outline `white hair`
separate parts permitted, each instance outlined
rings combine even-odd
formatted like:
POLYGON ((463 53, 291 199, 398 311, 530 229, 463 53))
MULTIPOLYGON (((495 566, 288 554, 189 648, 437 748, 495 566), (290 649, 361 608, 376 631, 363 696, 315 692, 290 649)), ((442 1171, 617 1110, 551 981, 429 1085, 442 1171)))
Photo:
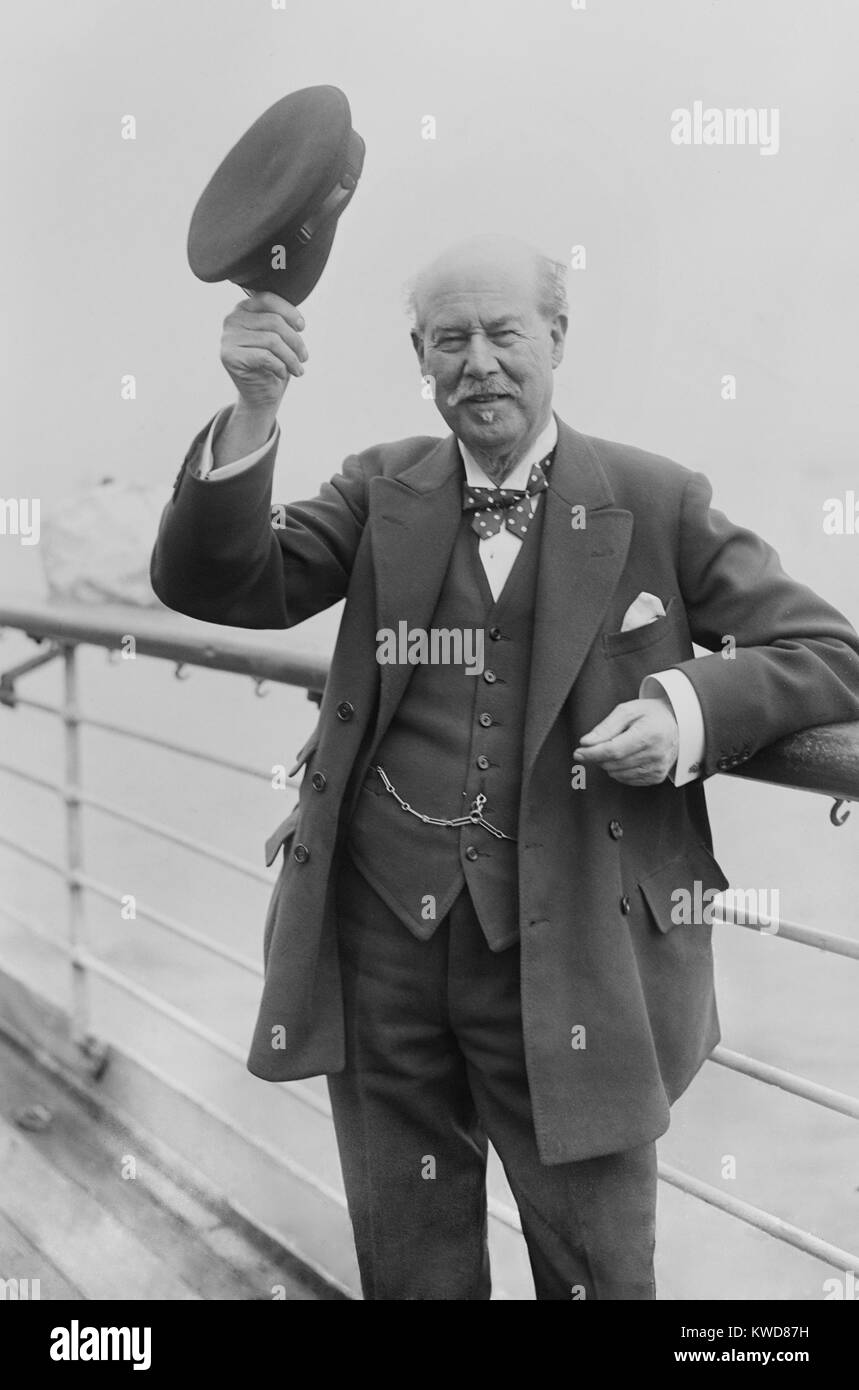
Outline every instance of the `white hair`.
MULTIPOLYGON (((533 256, 537 287, 537 306, 540 313, 550 321, 559 315, 567 315, 569 311, 567 292, 567 266, 562 262, 552 259, 536 248, 523 243, 518 243, 533 256)), ((407 284, 405 290, 406 311, 410 318, 414 329, 419 331, 422 327, 422 318, 420 310, 420 300, 428 278, 437 264, 435 260, 431 265, 418 272, 407 284)), ((476 238, 473 242, 478 243, 487 238, 476 238)))

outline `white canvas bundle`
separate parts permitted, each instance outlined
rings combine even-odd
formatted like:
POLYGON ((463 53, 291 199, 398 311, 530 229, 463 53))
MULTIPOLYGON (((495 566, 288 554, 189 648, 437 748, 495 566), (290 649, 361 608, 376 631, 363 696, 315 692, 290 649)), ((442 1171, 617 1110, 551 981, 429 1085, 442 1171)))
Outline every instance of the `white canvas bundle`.
POLYGON ((118 603, 148 607, 161 606, 149 582, 149 558, 164 503, 164 486, 106 480, 56 505, 43 517, 40 549, 51 598, 58 600, 91 604, 118 603))

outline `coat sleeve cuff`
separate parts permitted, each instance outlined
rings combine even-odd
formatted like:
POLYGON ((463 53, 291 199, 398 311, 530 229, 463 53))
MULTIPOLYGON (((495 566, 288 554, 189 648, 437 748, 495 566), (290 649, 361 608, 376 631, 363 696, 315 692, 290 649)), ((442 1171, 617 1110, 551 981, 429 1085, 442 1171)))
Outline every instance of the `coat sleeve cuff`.
POLYGON ((228 464, 216 467, 214 463, 213 449, 215 436, 232 408, 226 407, 215 415, 209 427, 197 460, 190 470, 198 479, 216 482, 225 480, 249 470, 261 460, 273 443, 277 444, 279 440, 279 426, 276 421, 269 439, 258 449, 243 457, 228 464))
POLYGON ((668 776, 675 786, 682 786, 698 777, 704 769, 706 739, 703 715, 698 697, 693 685, 683 672, 675 668, 644 677, 639 692, 639 698, 665 698, 670 704, 678 726, 678 753, 676 762, 668 776))

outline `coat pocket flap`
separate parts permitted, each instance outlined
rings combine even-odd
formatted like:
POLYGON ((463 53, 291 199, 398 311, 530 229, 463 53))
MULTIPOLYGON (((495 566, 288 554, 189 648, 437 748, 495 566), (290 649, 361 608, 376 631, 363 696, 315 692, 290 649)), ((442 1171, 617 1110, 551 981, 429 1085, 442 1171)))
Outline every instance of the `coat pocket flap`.
POLYGON ((268 868, 272 864, 280 848, 289 837, 294 834, 297 826, 299 811, 299 807, 297 804, 290 813, 280 824, 265 842, 265 861, 268 868))
POLYGON ((295 775, 309 759, 317 747, 319 740, 319 727, 317 725, 309 737, 296 756, 296 760, 294 764, 288 771, 287 776, 291 777, 295 775))
POLYGON ((715 894, 722 892, 729 887, 729 880, 709 850, 703 845, 695 845, 639 880, 639 885, 658 929, 665 934, 680 924, 710 925, 713 913, 712 903, 715 894))

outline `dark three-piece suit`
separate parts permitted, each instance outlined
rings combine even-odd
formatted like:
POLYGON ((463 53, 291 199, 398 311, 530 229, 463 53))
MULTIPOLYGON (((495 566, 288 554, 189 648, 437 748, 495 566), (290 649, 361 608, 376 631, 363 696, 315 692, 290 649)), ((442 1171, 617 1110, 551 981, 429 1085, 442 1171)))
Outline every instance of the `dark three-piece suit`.
POLYGON ((711 508, 707 479, 663 458, 580 434, 561 422, 546 490, 502 592, 494 599, 477 556, 478 538, 463 511, 463 465, 455 438, 412 438, 352 455, 316 498, 287 506, 273 526, 270 497, 275 447, 249 471, 211 483, 191 471, 205 431, 192 444, 163 517, 151 567, 154 588, 166 605, 203 620, 247 628, 286 629, 345 597, 346 604, 316 729, 298 757, 305 770, 298 807, 270 838, 267 862, 285 851, 265 926, 266 979, 248 1067, 271 1082, 327 1074, 366 1298, 487 1298, 485 1171, 487 1135, 500 1154, 519 1208, 539 1298, 651 1298, 656 1139, 669 1127, 669 1110, 719 1039, 709 926, 678 924, 674 895, 724 889, 728 881, 714 858, 702 782, 797 728, 859 718, 859 638, 841 614, 785 574, 769 545, 711 508), (572 759, 581 737, 621 702, 636 699, 644 676, 671 668, 689 677, 701 706, 707 740, 701 778, 685 785, 626 786, 591 764, 581 786, 572 759), (461 665, 379 662, 377 635, 407 622, 409 630, 480 629, 485 635, 485 670, 469 676, 461 665), (460 817, 480 794, 500 839, 477 824, 439 828, 402 809, 401 800, 433 817, 460 817), (623 614, 642 592, 660 597, 665 615, 622 631, 623 614), (695 660, 692 641, 712 652, 695 660))

